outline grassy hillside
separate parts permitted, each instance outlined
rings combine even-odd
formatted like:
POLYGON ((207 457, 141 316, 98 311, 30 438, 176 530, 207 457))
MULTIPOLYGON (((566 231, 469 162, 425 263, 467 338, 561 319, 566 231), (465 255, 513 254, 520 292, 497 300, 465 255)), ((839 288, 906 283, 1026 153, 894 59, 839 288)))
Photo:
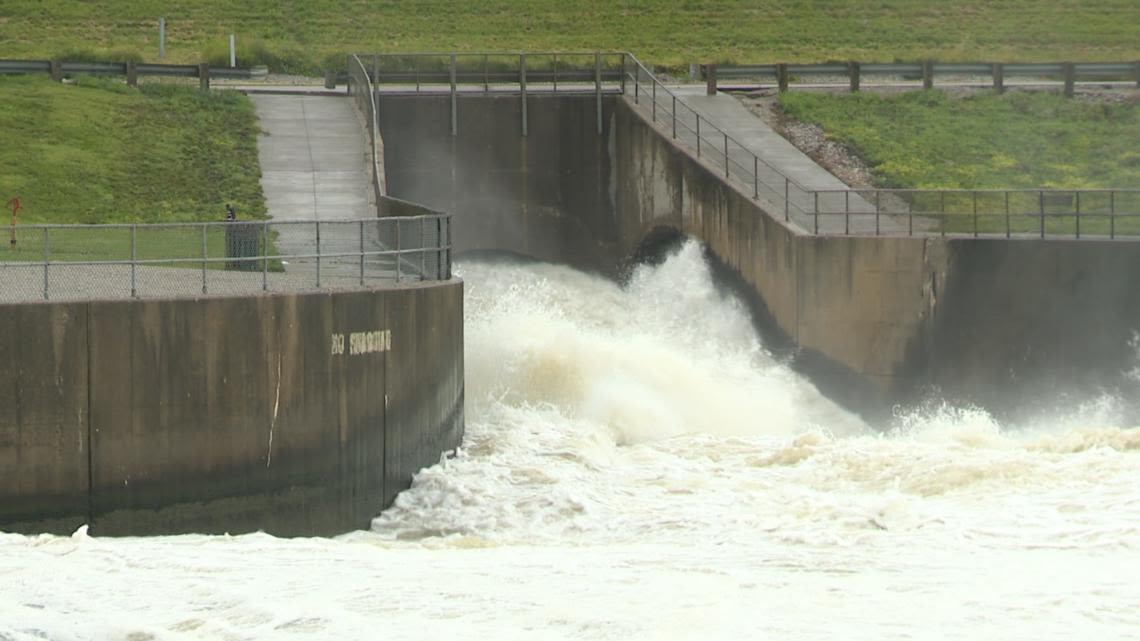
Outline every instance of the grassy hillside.
POLYGON ((41 58, 67 54, 156 59, 158 16, 168 18, 167 58, 172 61, 225 60, 226 33, 237 33, 244 65, 267 63, 279 70, 314 70, 323 60, 338 60, 344 51, 493 50, 629 50, 654 64, 675 65, 712 60, 727 62, 920 59, 1032 61, 1049 60, 1131 60, 1140 58, 1140 5, 1134 0, 1019 0, 999 3, 991 0, 909 0, 789 2, 785 0, 386 0, 253 0, 239 4, 203 0, 129 0, 78 2, 67 0, 4 0, 0 13, 0 56, 41 58))
POLYGON ((889 96, 871 94, 824 94, 793 91, 780 96, 781 107, 796 118, 819 125, 830 136, 857 148, 873 167, 876 181, 883 186, 906 188, 963 188, 972 189, 1021 187, 1082 188, 1140 186, 1140 108, 1134 100, 1115 103, 1067 99, 1056 93, 1011 92, 1001 95, 986 90, 958 98, 941 91, 918 91, 889 96))
POLYGON ((80 79, 77 85, 59 84, 41 76, 0 78, 0 131, 4 131, 4 144, 0 148, 0 202, 18 196, 22 201, 21 222, 73 223, 220 220, 225 202, 235 202, 243 218, 263 216, 266 208, 260 187, 256 142, 257 125, 252 105, 246 97, 233 92, 201 93, 189 87, 150 84, 134 90, 119 82, 80 79))

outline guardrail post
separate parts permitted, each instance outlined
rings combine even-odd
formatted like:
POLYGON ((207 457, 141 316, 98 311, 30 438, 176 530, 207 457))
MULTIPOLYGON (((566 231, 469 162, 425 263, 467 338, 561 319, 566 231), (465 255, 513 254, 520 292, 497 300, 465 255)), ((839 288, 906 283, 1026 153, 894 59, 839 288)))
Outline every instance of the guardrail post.
MULTIPOLYGON (((359 234, 359 245, 360 259, 359 272, 360 270, 359 279, 360 285, 363 286, 365 281, 365 262, 364 229, 364 223, 363 219, 359 221, 359 226, 358 230, 359 234)), ((397 256, 397 261, 399 261, 399 256, 397 256)))
POLYGON ((626 53, 621 53, 620 70, 620 85, 621 93, 624 95, 626 91, 626 53))
POLYGON ((489 94, 489 69, 488 54, 483 54, 482 58, 483 60, 483 68, 484 92, 489 94))
POLYGON ((855 61, 848 62, 848 73, 849 77, 850 91, 854 93, 860 91, 860 64, 855 61))
POLYGON ((717 66, 715 63, 710 63, 705 66, 706 74, 706 96, 716 96, 718 89, 717 66))
POLYGON ((786 64, 781 63, 776 65, 776 74, 779 93, 787 92, 789 87, 789 78, 788 69, 786 64))
POLYGON ((1039 191, 1039 208, 1040 230, 1040 237, 1045 238, 1045 204, 1044 191, 1039 191))
POLYGON ((126 63, 126 81, 129 86, 133 87, 137 86, 137 70, 135 61, 129 59, 126 63))
POLYGON ((634 79, 635 89, 634 97, 635 99, 635 104, 639 104, 639 99, 640 71, 640 65, 636 65, 634 69, 635 75, 634 79))
POLYGON ((602 58, 600 52, 595 52, 595 88, 596 110, 596 116, 597 134, 602 136, 603 130, 602 94, 601 90, 602 68, 602 58))
POLYGON ((131 251, 131 298, 137 298, 137 276, 136 272, 137 268, 137 224, 132 224, 130 229, 131 251))
POLYGON ((934 80, 934 61, 929 59, 922 62, 922 74, 923 88, 928 90, 933 88, 934 80))
POLYGON ((1140 61, 1136 61, 1134 64, 1134 69, 1135 83, 1137 88, 1140 89, 1140 61))
POLYGON ((50 254, 49 227, 43 227, 43 249, 44 267, 43 296, 44 300, 49 300, 49 276, 50 254))
POLYGON ((207 63, 199 63, 198 68, 198 75, 200 82, 200 90, 205 91, 209 91, 209 68, 207 63))
MULTIPOLYGON (((452 136, 457 136, 457 98, 456 75, 456 54, 450 54, 449 63, 450 96, 451 112, 451 130, 452 136)), ((418 70, 417 73, 417 93, 419 89, 418 84, 418 70)))
POLYGON ((999 94, 1004 92, 1004 65, 1001 63, 993 63, 992 67, 993 89, 999 94))
POLYGON ((657 104, 656 97, 657 90, 656 92, 657 83, 655 78, 651 86, 652 86, 651 101, 652 99, 652 107, 651 111, 652 115, 651 119, 654 124, 656 123, 656 108, 657 104))
POLYGON ((52 81, 60 82, 63 80, 62 67, 62 62, 58 59, 54 59, 50 61, 50 70, 52 81))
POLYGON ((373 54, 372 59, 372 68, 373 74, 371 80, 371 82, 375 84, 379 84, 380 77, 379 68, 379 54, 373 54))
POLYGON ((1075 65, 1070 62, 1062 63, 1062 70, 1064 81, 1064 95, 1067 97, 1073 97, 1075 90, 1075 65))
POLYGON ((519 59, 520 70, 519 75, 521 98, 521 114, 522 136, 526 137, 528 133, 527 110, 527 95, 526 72, 526 54, 520 54, 519 59))
POLYGON ((315 232, 316 254, 316 280, 315 284, 317 288, 321 288, 321 247, 320 224, 319 220, 315 222, 315 232))
POLYGON ((552 83, 552 89, 553 93, 557 93, 558 83, 558 54, 554 52, 553 56, 552 69, 553 74, 552 83))

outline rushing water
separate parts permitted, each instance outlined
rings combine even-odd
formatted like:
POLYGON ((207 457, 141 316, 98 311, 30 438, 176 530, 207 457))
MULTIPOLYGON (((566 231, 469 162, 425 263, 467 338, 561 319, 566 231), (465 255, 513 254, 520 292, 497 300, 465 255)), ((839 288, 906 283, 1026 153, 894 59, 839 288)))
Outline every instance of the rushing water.
POLYGON ((741 304, 717 292, 697 246, 690 243, 660 267, 640 269, 626 287, 557 266, 477 263, 461 266, 467 285, 467 438, 459 455, 423 472, 371 530, 332 539, 281 540, 265 535, 117 539, 0 535, 0 639, 492 639, 517 637, 603 639, 871 639, 1140 639, 1140 429, 1119 425, 1113 398, 1095 399, 1069 417, 1051 417, 1017 429, 998 426, 982 412, 937 406, 898 417, 892 426, 867 426, 820 395, 811 384, 774 360, 758 341, 741 304))

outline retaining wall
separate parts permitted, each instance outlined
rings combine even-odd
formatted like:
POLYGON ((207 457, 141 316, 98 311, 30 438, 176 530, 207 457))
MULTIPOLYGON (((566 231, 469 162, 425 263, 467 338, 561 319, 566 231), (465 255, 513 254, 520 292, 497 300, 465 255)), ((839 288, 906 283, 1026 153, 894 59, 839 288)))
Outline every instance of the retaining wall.
POLYGON ((410 482, 412 474, 460 444, 463 423, 462 283, 451 281, 386 289, 179 300, 133 300, 85 303, 8 305, 0 309, 0 357, 6 361, 0 404, 0 530, 68 532, 84 522, 101 535, 264 530, 279 535, 327 535, 363 527, 410 482))
POLYGON ((1074 401, 1104 392, 1127 398, 1140 398, 1140 378, 1128 375, 1138 364, 1133 342, 1140 323, 1140 242, 1070 240, 811 236, 792 228, 672 140, 622 97, 605 96, 603 135, 597 135, 593 97, 531 96, 528 100, 528 137, 522 137, 520 97, 467 95, 459 98, 457 135, 451 136, 449 96, 382 96, 380 109, 390 193, 453 211, 457 250, 502 249, 618 276, 627 257, 644 252, 644 243, 673 231, 703 239, 720 273, 744 295, 772 348, 789 347, 793 363, 831 397, 874 418, 927 397, 979 405, 1004 416, 1072 408, 1074 401))

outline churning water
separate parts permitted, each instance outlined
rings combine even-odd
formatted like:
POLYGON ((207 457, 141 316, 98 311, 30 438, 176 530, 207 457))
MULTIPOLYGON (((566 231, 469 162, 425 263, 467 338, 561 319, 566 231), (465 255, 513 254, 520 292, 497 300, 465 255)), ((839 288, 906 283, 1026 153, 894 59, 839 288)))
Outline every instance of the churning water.
POLYGON ((890 426, 869 426, 827 400, 761 346, 741 304, 717 292, 697 245, 690 243, 659 267, 642 267, 625 287, 559 266, 465 263, 468 421, 465 447, 456 457, 429 469, 367 531, 330 539, 281 540, 265 535, 117 539, 0 535, 0 639, 456 639, 537 638, 626 639, 1076 639, 1140 638, 1140 429, 1119 424, 1112 398, 1096 399, 1067 417, 1051 417, 1029 426, 1003 429, 982 412, 938 406, 899 417, 890 426))

